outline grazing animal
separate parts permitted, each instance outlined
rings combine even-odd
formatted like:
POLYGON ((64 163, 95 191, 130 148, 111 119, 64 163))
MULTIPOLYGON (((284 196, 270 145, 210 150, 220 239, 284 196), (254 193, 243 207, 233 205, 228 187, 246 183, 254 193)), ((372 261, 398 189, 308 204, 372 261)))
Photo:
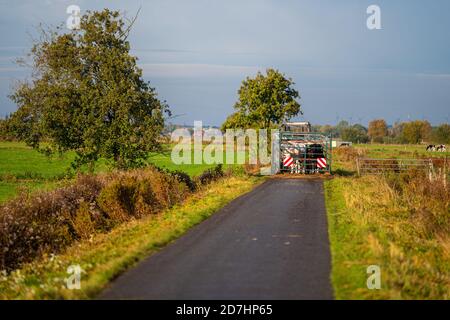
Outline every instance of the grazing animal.
POLYGON ((446 146, 442 144, 443 145, 440 145, 436 147, 436 151, 441 152, 446 152, 446 146))
POLYGON ((426 149, 426 151, 436 151, 436 146, 434 145, 428 145, 426 149))

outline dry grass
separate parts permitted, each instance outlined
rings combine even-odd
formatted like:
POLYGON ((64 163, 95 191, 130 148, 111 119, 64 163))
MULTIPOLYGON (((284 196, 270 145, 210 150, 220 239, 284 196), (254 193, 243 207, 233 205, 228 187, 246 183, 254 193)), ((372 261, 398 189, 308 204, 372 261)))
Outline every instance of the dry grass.
POLYGON ((326 196, 329 219, 333 261, 333 281, 337 298, 346 299, 450 299, 450 258, 449 254, 450 242, 450 194, 441 181, 430 182, 419 172, 387 176, 367 176, 359 178, 338 178, 326 182, 326 196), (367 290, 366 285, 366 267, 373 264, 380 265, 382 276, 382 290, 367 290))
POLYGON ((338 170, 338 172, 341 170, 352 171, 356 171, 356 165, 355 165, 357 157, 363 157, 366 155, 366 151, 364 148, 344 147, 340 147, 332 149, 332 160, 333 170, 338 170))

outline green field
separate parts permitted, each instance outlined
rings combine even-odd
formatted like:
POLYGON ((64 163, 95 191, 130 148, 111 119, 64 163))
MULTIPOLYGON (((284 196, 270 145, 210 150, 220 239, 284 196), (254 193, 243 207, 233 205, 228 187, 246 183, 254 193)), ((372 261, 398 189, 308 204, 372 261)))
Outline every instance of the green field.
MULTIPOLYGON (((63 184, 67 176, 67 171, 75 156, 75 152, 69 152, 59 156, 48 157, 31 148, 20 142, 0 142, 0 202, 4 201, 13 197, 22 191, 29 192, 40 189, 48 190, 63 184)), ((427 152, 424 145, 393 145, 371 144, 363 144, 361 145, 355 145, 355 149, 360 149, 364 150, 364 156, 376 158, 412 158, 428 156, 429 157, 443 157, 450 156, 450 152, 443 153, 439 152, 427 152)), ((172 162, 171 157, 169 146, 161 153, 151 153, 147 161, 159 167, 171 170, 180 170, 185 172, 192 176, 198 175, 206 169, 215 166, 206 164, 186 165, 177 165, 172 162)), ((105 172, 112 168, 104 161, 99 161, 96 165, 95 172, 105 172)), ((339 162, 334 162, 334 169, 340 168, 339 162)))
POLYGON ((430 157, 446 157, 450 156, 450 150, 448 147, 446 152, 428 152, 425 145, 396 145, 374 144, 357 144, 353 146, 356 148, 360 148, 366 151, 365 157, 376 158, 407 158, 430 157))
MULTIPOLYGON (((67 177, 67 171, 75 156, 75 152, 69 152, 60 156, 56 156, 48 157, 31 148, 20 142, 0 142, 0 202, 4 201, 13 197, 21 191, 30 192, 40 189, 51 189, 63 184, 67 177)), ((153 153, 149 154, 148 162, 162 168, 173 170, 180 170, 185 172, 192 176, 198 175, 208 168, 214 167, 214 165, 208 164, 177 165, 172 162, 170 150, 166 145, 166 149, 161 153, 153 153)), ((96 165, 95 172, 105 172, 112 169, 105 161, 99 161, 96 165)))

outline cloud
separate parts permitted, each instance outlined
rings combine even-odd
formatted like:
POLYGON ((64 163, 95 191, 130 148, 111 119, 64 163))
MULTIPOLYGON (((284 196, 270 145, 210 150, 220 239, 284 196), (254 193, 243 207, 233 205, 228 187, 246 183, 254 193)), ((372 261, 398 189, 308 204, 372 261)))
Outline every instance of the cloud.
POLYGON ((160 63, 156 64, 147 63, 138 65, 143 69, 145 76, 151 76, 169 78, 180 78, 203 77, 243 77, 253 75, 260 71, 261 67, 249 66, 226 65, 214 64, 198 64, 192 63, 193 64, 180 63, 160 63))

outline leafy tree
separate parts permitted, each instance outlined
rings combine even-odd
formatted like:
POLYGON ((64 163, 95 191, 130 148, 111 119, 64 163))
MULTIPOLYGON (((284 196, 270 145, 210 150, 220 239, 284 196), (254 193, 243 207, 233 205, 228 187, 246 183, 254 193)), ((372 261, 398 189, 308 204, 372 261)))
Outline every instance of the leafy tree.
POLYGON ((349 125, 348 121, 344 120, 341 120, 335 127, 335 131, 336 131, 339 137, 341 137, 342 133, 343 130, 349 127, 349 125))
POLYGON ((244 128, 251 127, 251 123, 250 119, 243 114, 238 112, 235 112, 228 116, 222 126, 222 130, 224 130, 230 128, 244 128))
POLYGON ((355 125, 344 128, 341 131, 341 138, 346 141, 350 141, 354 143, 364 143, 368 142, 369 139, 367 133, 367 129, 363 126, 359 124, 355 124, 355 125))
POLYGON ((388 138, 385 139, 385 141, 389 141, 389 143, 404 143, 407 141, 403 141, 403 139, 402 135, 404 123, 399 121, 396 121, 392 126, 388 128, 388 138))
POLYGON ((0 118, 0 141, 9 141, 14 140, 14 133, 11 132, 11 122, 8 114, 4 119, 0 118))
POLYGON ((419 143, 430 138, 431 130, 431 124, 427 121, 415 120, 417 121, 413 121, 404 123, 402 133, 402 140, 408 143, 415 144, 419 143))
POLYGON ((233 128, 246 128, 250 127, 257 128, 270 128, 283 122, 301 113, 301 105, 295 100, 299 97, 299 92, 293 88, 294 82, 286 77, 278 71, 273 69, 268 69, 265 75, 259 72, 254 79, 247 77, 243 82, 238 92, 239 98, 234 107, 236 112, 229 116, 222 126, 222 129, 233 128))
POLYGON ((330 125, 322 125, 319 130, 317 131, 323 133, 327 135, 331 135, 330 134, 334 137, 339 137, 339 131, 334 126, 330 125))
POLYGON ((448 124, 441 124, 441 125, 434 129, 432 133, 433 140, 435 143, 444 144, 450 144, 450 125, 448 124))
POLYGON ((5 139, 7 135, 7 124, 5 119, 1 119, 0 117, 0 141, 5 139))
POLYGON ((35 148, 50 153, 74 150, 77 156, 73 166, 78 167, 83 164, 92 163, 102 157, 112 161, 114 165, 120 168, 134 167, 142 164, 149 151, 158 150, 160 146, 158 140, 164 125, 163 113, 169 113, 168 106, 157 98, 155 90, 142 77, 142 70, 137 67, 137 58, 130 54, 130 45, 127 39, 132 23, 126 24, 119 12, 106 9, 100 12, 88 12, 81 17, 80 29, 65 33, 62 27, 58 27, 54 30, 43 30, 39 41, 34 44, 31 51, 33 74, 32 79, 19 85, 10 98, 19 105, 11 120, 15 134, 35 148), (42 147, 43 140, 49 143, 42 147))
POLYGON ((372 120, 369 124, 368 133, 368 135, 372 142, 379 142, 377 143, 383 142, 383 138, 387 135, 387 125, 384 119, 376 119, 376 120, 372 120))

